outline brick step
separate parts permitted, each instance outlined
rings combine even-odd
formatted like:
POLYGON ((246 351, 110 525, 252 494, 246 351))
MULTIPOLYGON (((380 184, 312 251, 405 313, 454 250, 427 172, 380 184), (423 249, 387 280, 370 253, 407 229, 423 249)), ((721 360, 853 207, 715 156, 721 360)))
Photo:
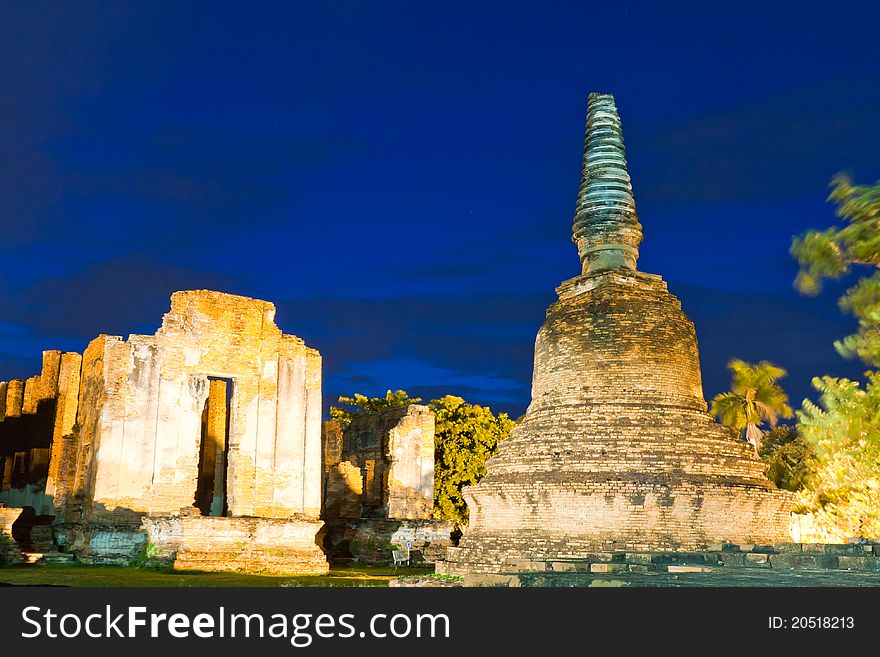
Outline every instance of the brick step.
POLYGON ((673 551, 628 549, 585 553, 576 557, 547 558, 543 556, 504 559, 504 543, 478 549, 468 546, 447 548, 447 561, 436 562, 436 573, 458 575, 493 574, 503 578, 545 575, 564 579, 590 578, 592 573, 638 573, 651 574, 675 572, 711 572, 732 574, 738 572, 750 577, 764 571, 813 573, 832 572, 880 573, 880 540, 859 539, 845 544, 809 544, 781 543, 773 545, 718 543, 703 551, 679 552, 673 551))
MULTIPOLYGON (((611 562, 581 563, 577 564, 569 562, 551 562, 549 571, 556 573, 659 573, 669 572, 673 573, 696 572, 711 572, 722 567, 705 565, 647 564, 611 562)), ((535 572, 533 571, 519 571, 523 572, 535 572)))
POLYGON ((23 553, 43 553, 57 550, 54 541, 54 534, 51 524, 51 517, 45 516, 31 516, 22 514, 12 527, 13 537, 23 553))
POLYGON ((847 554, 776 552, 716 552, 694 553, 654 552, 633 552, 617 553, 608 558, 561 559, 550 561, 524 560, 505 563, 499 571, 506 574, 546 572, 571 573, 593 573, 636 572, 646 573, 669 572, 709 572, 728 569, 826 570, 843 570, 869 572, 880 572, 880 557, 874 556, 873 551, 854 550, 847 554))
POLYGON ((211 562, 221 564, 225 562, 259 562, 269 564, 277 563, 281 564, 293 562, 314 563, 325 564, 326 560, 323 553, 315 553, 311 551, 291 551, 280 554, 276 553, 225 553, 218 551, 211 552, 191 551, 179 551, 176 556, 176 562, 192 561, 203 562, 211 562))
POLYGON ((38 551, 27 551, 23 552, 25 563, 58 564, 67 564, 75 561, 75 556, 71 554, 59 552, 56 550, 48 550, 44 552, 38 551))

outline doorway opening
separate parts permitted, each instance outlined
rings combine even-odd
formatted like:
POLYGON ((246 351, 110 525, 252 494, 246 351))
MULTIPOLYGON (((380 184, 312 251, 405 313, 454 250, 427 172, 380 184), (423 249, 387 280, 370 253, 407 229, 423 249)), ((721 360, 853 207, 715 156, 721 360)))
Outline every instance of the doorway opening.
POLYGON ((232 392, 233 380, 216 377, 208 377, 209 391, 202 414, 197 487, 194 504, 203 516, 226 516, 228 512, 227 497, 227 469, 232 392))

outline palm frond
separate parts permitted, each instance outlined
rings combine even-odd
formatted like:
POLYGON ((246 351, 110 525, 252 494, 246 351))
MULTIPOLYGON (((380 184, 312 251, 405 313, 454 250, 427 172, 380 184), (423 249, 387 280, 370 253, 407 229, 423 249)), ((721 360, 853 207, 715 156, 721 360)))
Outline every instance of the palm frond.
POLYGON ((758 454, 761 446, 761 441, 763 433, 757 425, 753 424, 749 424, 746 428, 746 438, 754 447, 757 455, 758 454))
POLYGON ((744 409, 743 398, 731 392, 726 393, 720 393, 713 398, 710 411, 714 415, 718 418, 721 423, 738 431, 746 427, 746 418, 744 409))
POLYGON ((770 406, 761 401, 755 400, 754 403, 758 415, 764 420, 768 421, 772 428, 778 424, 778 413, 770 406))

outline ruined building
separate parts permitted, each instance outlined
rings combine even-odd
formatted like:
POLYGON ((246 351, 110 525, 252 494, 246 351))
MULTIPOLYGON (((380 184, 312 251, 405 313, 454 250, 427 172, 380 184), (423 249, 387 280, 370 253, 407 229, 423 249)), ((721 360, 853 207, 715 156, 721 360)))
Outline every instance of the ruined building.
POLYGON ((638 272, 636 264, 642 237, 626 163, 620 122, 612 95, 590 94, 583 171, 573 230, 582 265, 582 274, 561 284, 536 339, 531 403, 526 414, 487 465, 487 473, 480 483, 464 490, 471 517, 458 548, 452 548, 441 570, 452 573, 498 572, 509 562, 584 557, 591 552, 613 550, 700 550, 717 543, 770 544, 787 541, 791 494, 776 489, 764 476, 762 464, 751 447, 709 416, 702 392, 699 358, 694 327, 660 276, 638 272))
POLYGON ((325 431, 325 466, 327 473, 325 496, 325 517, 382 517, 406 519, 430 518, 433 506, 434 437, 434 414, 425 406, 413 404, 375 414, 360 413, 353 416, 351 423, 343 431, 338 422, 328 422, 325 431))
POLYGON ((0 382, 0 561, 16 562, 25 559, 64 560, 54 545, 52 526, 64 447, 70 443, 76 422, 81 356, 73 352, 47 351, 43 353, 41 373, 24 381, 0 382))
POLYGON ((432 561, 442 556, 450 543, 451 523, 432 520, 434 489, 434 446, 435 416, 426 406, 413 404, 376 413, 357 413, 346 428, 337 421, 326 422, 324 429, 325 462, 324 519, 328 523, 324 546, 333 557, 351 557, 366 561, 379 562, 391 560, 391 549, 408 547, 414 560, 432 561))
MULTIPOLYGON (((308 573, 326 572, 328 565, 319 543, 321 492, 321 356, 297 337, 283 334, 274 322, 275 307, 269 302, 202 290, 175 293, 160 329, 154 336, 132 335, 127 341, 103 334, 89 344, 83 355, 46 352, 42 374, 25 382, 6 383, 5 408, 0 420, 0 452, 3 458, 2 504, 30 509, 43 527, 50 521, 57 544, 87 563, 126 562, 150 549, 151 556, 183 568, 308 573)), ((18 509, 7 508, 0 514, 14 535, 18 519, 8 520, 18 509)), ((21 546, 28 539, 13 535, 21 546)))

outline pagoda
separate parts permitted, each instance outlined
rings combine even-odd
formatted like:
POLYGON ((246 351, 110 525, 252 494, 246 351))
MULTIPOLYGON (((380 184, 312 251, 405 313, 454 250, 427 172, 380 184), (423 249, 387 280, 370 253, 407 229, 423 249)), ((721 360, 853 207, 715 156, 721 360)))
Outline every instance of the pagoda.
POLYGON ((525 415, 487 464, 487 473, 478 484, 463 489, 471 518, 457 548, 451 548, 441 571, 455 574, 503 572, 505 565, 523 560, 577 559, 612 550, 677 551, 705 550, 722 543, 765 545, 788 541, 792 494, 777 489, 764 475, 765 467, 750 445, 706 413, 695 328, 660 276, 637 271, 637 262, 642 235, 626 161, 620 119, 611 94, 589 94, 582 178, 572 232, 582 265, 582 274, 562 283, 536 339, 531 402, 525 415))

